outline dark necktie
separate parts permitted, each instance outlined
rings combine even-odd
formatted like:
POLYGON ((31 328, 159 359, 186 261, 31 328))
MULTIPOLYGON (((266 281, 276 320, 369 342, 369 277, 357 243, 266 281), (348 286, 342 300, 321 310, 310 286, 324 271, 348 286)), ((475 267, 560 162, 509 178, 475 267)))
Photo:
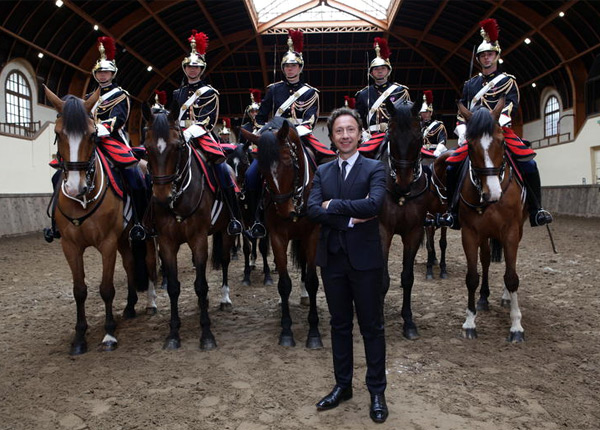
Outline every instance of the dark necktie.
POLYGON ((342 181, 345 181, 346 177, 347 167, 349 163, 347 161, 343 161, 342 164, 342 181))

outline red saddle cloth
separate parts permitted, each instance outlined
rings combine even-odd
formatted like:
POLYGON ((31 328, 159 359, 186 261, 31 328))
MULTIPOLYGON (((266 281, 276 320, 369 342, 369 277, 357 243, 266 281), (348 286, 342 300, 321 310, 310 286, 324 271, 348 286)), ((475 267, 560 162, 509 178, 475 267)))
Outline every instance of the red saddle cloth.
POLYGON ((98 146, 103 154, 111 160, 116 165, 120 167, 126 167, 134 164, 138 162, 138 160, 134 155, 131 148, 124 143, 110 137, 102 137, 99 142, 98 146))
POLYGON ((364 153, 371 153, 371 152, 375 153, 379 148, 385 139, 386 133, 382 132, 383 133, 374 133, 368 141, 362 143, 357 150, 364 153))
MULTIPOLYGON (((208 185, 212 192, 215 193, 217 189, 218 182, 215 176, 214 170, 209 168, 208 163, 204 157, 199 151, 198 149, 192 146, 192 151, 204 174, 208 185)), ((227 166, 229 176, 234 187, 234 191, 237 193, 242 192, 237 183, 237 180, 234 173, 232 169, 227 166)))
POLYGON ((106 175, 109 181, 111 187, 119 198, 123 199, 125 194, 122 185, 121 181, 117 179, 114 173, 114 168, 107 160, 104 154, 100 151, 96 151, 96 152, 103 167, 106 175))
POLYGON ((304 143, 308 145, 317 153, 327 156, 334 156, 337 154, 328 148, 322 143, 311 133, 306 135, 301 138, 304 143))
POLYGON ((427 150, 426 148, 422 147, 421 150, 421 154, 423 157, 424 158, 433 159, 438 158, 434 155, 433 151, 427 150))

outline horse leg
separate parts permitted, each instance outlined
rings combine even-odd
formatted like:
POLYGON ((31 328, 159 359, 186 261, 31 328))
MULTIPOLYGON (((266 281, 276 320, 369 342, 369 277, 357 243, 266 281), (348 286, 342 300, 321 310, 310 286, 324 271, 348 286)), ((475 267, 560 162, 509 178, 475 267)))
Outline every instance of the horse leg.
POLYGON ((303 306, 310 306, 310 301, 309 294, 307 290, 306 285, 307 267, 306 263, 303 263, 301 269, 301 274, 300 297, 300 304, 303 306))
POLYGON ((504 247, 504 254, 506 265, 504 277, 504 281, 505 287, 510 294, 510 308, 511 326, 509 335, 507 341, 515 343, 519 343, 525 341, 524 330, 521 324, 521 319, 522 315, 518 303, 517 291, 519 286, 519 278, 516 269, 517 254, 519 238, 515 238, 511 241, 507 241, 504 247))
POLYGON ((382 278, 381 305, 381 319, 383 324, 384 318, 384 307, 385 297, 389 289, 390 284, 390 280, 388 266, 389 252, 391 244, 393 237, 393 229, 384 227, 381 223, 380 225, 380 232, 383 250, 383 257, 384 261, 382 278))
POLYGON ((257 252, 257 239, 252 238, 254 239, 251 240, 251 245, 250 260, 249 264, 250 268, 250 270, 254 270, 256 268, 257 252))
POLYGON ((479 275, 477 271, 478 259, 478 239, 476 234, 467 229, 463 228, 462 233, 462 241, 463 247, 467 261, 467 267, 466 284, 468 291, 468 304, 466 312, 466 319, 462 327, 462 333, 464 338, 471 339, 477 338, 476 325, 476 315, 477 311, 475 305, 475 296, 476 290, 479 284, 479 275))
POLYGON ((429 226, 430 227, 425 227, 426 237, 427 260, 426 267, 426 279, 430 280, 433 279, 433 267, 435 264, 435 248, 434 243, 435 227, 429 226))
POLYGON ((440 266, 440 278, 445 279, 447 278, 446 260, 447 238, 447 227, 441 227, 441 231, 439 243, 441 256, 440 257, 439 268, 440 266))
POLYGON ((230 298, 230 288, 228 284, 228 267, 230 263, 230 248, 235 245, 236 237, 228 235, 222 235, 223 245, 222 243, 223 249, 221 255, 221 261, 220 263, 222 271, 222 278, 221 295, 220 310, 223 311, 231 312, 233 308, 232 302, 230 298))
POLYGON ((262 256, 263 262, 263 275, 264 273, 263 285, 268 286, 273 285, 273 281, 271 275, 271 271, 268 262, 268 238, 261 238, 258 242, 259 249, 262 256))
POLYGON ((414 282, 414 263, 415 259, 423 233, 423 229, 419 228, 413 228, 410 232, 402 237, 403 241, 403 268, 401 274, 401 286, 403 290, 403 300, 401 314, 404 322, 403 329, 403 336, 409 340, 415 340, 419 338, 417 327, 413 320, 411 305, 411 299, 412 289, 414 282))
POLYGON ((137 304, 138 298, 135 281, 135 265, 133 253, 127 236, 126 234, 122 234, 118 241, 119 245, 118 249, 122 258, 122 263, 126 273, 128 294, 127 295, 127 303, 123 312, 123 317, 126 319, 131 319, 136 317, 135 305, 137 304))
MULTIPOLYGON (((196 241, 196 245, 193 250, 193 255, 194 265, 196 269, 196 278, 194 283, 194 287, 198 300, 198 304, 200 311, 200 325, 201 329, 200 346, 200 350, 210 350, 216 348, 216 341, 210 329, 211 323, 208 311, 208 292, 209 288, 206 277, 206 268, 208 257, 208 240, 205 233, 202 238, 196 241)), ((224 246, 222 251, 229 254, 231 250, 231 241, 227 247, 224 246)))
POLYGON ((163 267, 163 273, 167 280, 167 290, 170 301, 170 330, 162 348, 170 350, 178 349, 181 345, 179 332, 181 324, 178 309, 178 301, 180 293, 180 283, 178 279, 177 254, 179 249, 179 245, 167 243, 166 240, 162 240, 159 246, 159 252, 163 267))
POLYGON ((318 242, 318 229, 315 229, 303 246, 307 261, 306 270, 306 288, 309 299, 309 312, 308 316, 309 330, 306 343, 306 347, 310 349, 319 349, 324 348, 318 326, 319 322, 317 307, 317 294, 319 283, 315 261, 316 259, 316 246, 318 242))
POLYGON ((489 241, 485 240, 480 248, 480 255, 482 270, 482 276, 480 293, 480 297, 477 303, 477 310, 484 311, 489 311, 489 297, 490 293, 489 286, 489 271, 490 261, 491 261, 489 241))
POLYGON ((289 298, 292 287, 292 283, 287 270, 287 252, 288 240, 274 236, 271 237, 272 243, 272 247, 275 259, 276 268, 279 274, 278 289, 281 302, 281 325, 282 329, 280 334, 279 345, 292 347, 296 345, 294 339, 291 327, 292 323, 289 307, 289 298))
POLYGON ((71 344, 70 355, 79 355, 87 352, 87 343, 85 337, 88 325, 87 324, 85 309, 85 303, 87 296, 87 287, 85 283, 85 278, 83 258, 84 249, 64 240, 61 240, 63 251, 72 273, 73 281, 73 293, 76 304, 76 312, 77 314, 74 339, 71 344))
POLYGON ((237 261, 239 257, 239 251, 240 247, 239 238, 237 235, 235 239, 231 248, 231 260, 237 261))
POLYGON ((243 286, 251 286, 251 272, 252 270, 250 264, 251 242, 248 238, 244 236, 243 239, 243 243, 244 265, 244 277, 242 283, 243 286))
MULTIPOLYGON (((100 294, 105 304, 105 335, 100 346, 101 351, 112 351, 117 348, 118 342, 115 336, 116 326, 112 307, 115 294, 114 281, 114 274, 117 252, 117 239, 113 241, 109 240, 105 240, 99 250, 100 250, 102 257, 103 272, 100 287, 100 294)), ((128 292, 127 307, 134 308, 137 298, 137 294, 133 280, 130 281, 128 275, 128 292)), ((129 264, 131 264, 130 270, 133 272, 133 258, 131 254, 129 264)), ((126 258, 123 259, 125 265, 126 258)))
POLYGON ((156 288, 157 279, 158 279, 157 267, 156 244, 155 239, 146 240, 146 245, 147 249, 146 254, 146 263, 149 279, 147 294, 146 311, 146 315, 155 315, 157 312, 157 306, 156 301, 157 297, 156 288))

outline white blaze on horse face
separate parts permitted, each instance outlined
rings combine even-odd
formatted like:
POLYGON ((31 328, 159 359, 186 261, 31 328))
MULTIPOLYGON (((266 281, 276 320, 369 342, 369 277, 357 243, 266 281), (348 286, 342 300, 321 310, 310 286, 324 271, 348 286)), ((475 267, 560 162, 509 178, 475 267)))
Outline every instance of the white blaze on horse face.
MULTIPOLYGON (((498 201, 501 197, 502 191, 499 178, 496 174, 491 176, 486 176, 486 183, 490 194, 489 201, 492 202, 498 201)), ((484 134, 481 138, 480 142, 482 147, 484 151, 484 162, 486 168, 494 168, 493 163, 489 155, 489 149, 493 141, 492 135, 484 134)))
POLYGON ((162 138, 159 138, 157 142, 157 147, 159 151, 160 154, 162 154, 165 150, 167 146, 167 145, 166 141, 162 138))
POLYGON ((273 181, 277 190, 279 190, 279 187, 277 177, 277 170, 278 164, 277 162, 273 162, 271 165, 271 175, 273 179, 273 181))
MULTIPOLYGON (((80 193, 81 188, 80 186, 82 177, 85 178, 85 172, 75 171, 68 171, 67 179, 65 184, 66 190, 69 195, 73 197, 78 196, 80 193)), ((70 162, 75 162, 82 161, 78 158, 79 156, 79 151, 83 136, 74 134, 68 134, 67 137, 69 142, 69 146, 70 162)))

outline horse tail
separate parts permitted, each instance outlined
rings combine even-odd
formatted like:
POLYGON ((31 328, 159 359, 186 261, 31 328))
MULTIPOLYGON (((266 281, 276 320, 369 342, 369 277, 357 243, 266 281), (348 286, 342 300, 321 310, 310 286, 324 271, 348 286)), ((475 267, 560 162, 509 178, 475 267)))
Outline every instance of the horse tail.
POLYGON ((212 236, 213 245, 212 250, 211 260, 212 268, 215 270, 220 270, 222 266, 223 257, 222 259, 223 251, 223 232, 215 232, 212 236))
POLYGON ((147 291, 149 284, 149 275, 146 263, 146 241, 131 241, 131 247, 133 256, 134 270, 134 282, 136 286, 136 291, 147 291))
POLYGON ((496 239, 492 239, 490 240, 491 252, 491 261, 497 263, 502 261, 502 257, 503 255, 502 250, 503 248, 501 243, 496 239))
POLYGON ((302 249, 301 244, 301 240, 297 239, 292 240, 291 253, 293 265, 298 269, 305 267, 306 261, 306 257, 302 249))

